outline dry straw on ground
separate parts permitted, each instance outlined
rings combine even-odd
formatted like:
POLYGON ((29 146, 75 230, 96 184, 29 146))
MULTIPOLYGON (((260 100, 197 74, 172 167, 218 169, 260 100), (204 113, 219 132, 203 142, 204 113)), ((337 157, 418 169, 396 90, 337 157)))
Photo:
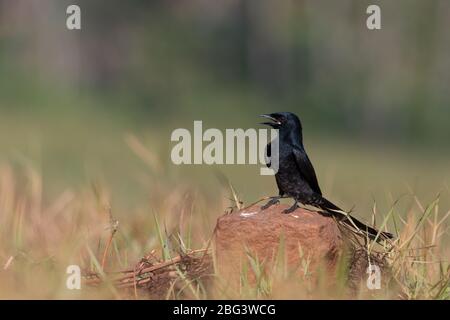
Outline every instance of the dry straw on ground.
POLYGON ((142 258, 134 268, 110 274, 103 274, 88 272, 85 273, 85 283, 93 287, 101 285, 105 280, 109 282, 118 289, 123 291, 125 297, 160 299, 169 298, 171 294, 182 292, 186 286, 192 286, 194 282, 202 280, 204 284, 212 274, 212 265, 211 258, 206 249, 201 249, 184 253, 174 257, 167 261, 161 261, 153 252, 142 258))

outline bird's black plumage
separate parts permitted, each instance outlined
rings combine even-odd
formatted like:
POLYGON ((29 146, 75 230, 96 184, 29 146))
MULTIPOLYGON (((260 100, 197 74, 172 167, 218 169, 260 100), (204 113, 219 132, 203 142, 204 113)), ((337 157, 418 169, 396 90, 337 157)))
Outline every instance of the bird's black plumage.
MULTIPOLYGON (((277 203, 280 198, 289 197, 295 200, 294 205, 283 212, 287 213, 293 212, 298 207, 297 203, 314 206, 326 211, 345 223, 353 227, 356 226, 360 230, 366 233, 369 238, 375 239, 378 233, 378 231, 368 226, 347 214, 342 210, 322 196, 313 165, 308 157, 303 144, 302 127, 300 120, 295 114, 287 112, 280 112, 262 116, 272 121, 262 123, 279 130, 279 147, 278 156, 279 164, 278 171, 275 175, 276 181, 279 191, 279 196, 273 198, 265 205, 261 208, 265 209, 277 203)), ((393 238, 392 234, 385 232, 381 232, 377 239, 383 240, 393 238)), ((269 157, 275 156, 270 143, 268 143, 266 152, 269 157)))

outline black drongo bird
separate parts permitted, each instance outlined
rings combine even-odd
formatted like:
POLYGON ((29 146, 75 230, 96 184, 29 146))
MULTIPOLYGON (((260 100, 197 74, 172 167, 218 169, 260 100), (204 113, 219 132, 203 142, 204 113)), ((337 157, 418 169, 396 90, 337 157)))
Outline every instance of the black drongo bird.
MULTIPOLYGON (((278 130, 279 154, 279 166, 278 171, 275 175, 276 181, 279 191, 279 196, 273 197, 267 204, 262 207, 263 210, 273 205, 278 203, 280 198, 293 198, 295 202, 292 207, 282 212, 286 213, 290 213, 294 211, 298 208, 298 203, 317 207, 325 211, 351 227, 355 227, 364 232, 371 239, 375 239, 378 233, 378 231, 357 220, 323 197, 317 179, 314 169, 307 155, 303 145, 302 126, 300 120, 295 114, 288 112, 275 113, 262 115, 261 116, 272 121, 262 123, 278 130)), ((385 232, 381 232, 377 240, 383 240, 394 238, 392 234, 385 232)), ((266 146, 266 155, 271 158, 271 142, 266 146)))

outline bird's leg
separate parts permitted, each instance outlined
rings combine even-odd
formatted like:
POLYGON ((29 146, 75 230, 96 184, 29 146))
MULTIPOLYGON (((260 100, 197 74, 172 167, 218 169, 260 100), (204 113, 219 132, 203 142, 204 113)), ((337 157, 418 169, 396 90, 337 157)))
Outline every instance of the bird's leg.
POLYGON ((265 210, 272 206, 272 205, 279 204, 279 199, 283 197, 282 195, 278 195, 280 196, 275 196, 270 198, 270 199, 266 204, 261 207, 261 210, 265 210))
POLYGON ((283 211, 284 214, 288 214, 294 212, 298 207, 299 209, 298 203, 296 200, 293 205, 289 208, 284 210, 283 211))

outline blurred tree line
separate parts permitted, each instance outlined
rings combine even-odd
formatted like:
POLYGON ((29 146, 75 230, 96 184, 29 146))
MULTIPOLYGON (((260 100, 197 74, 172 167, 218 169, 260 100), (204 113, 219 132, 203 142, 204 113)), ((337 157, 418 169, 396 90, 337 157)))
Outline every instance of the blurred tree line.
MULTIPOLYGON (((196 114, 224 121, 223 115, 242 118, 269 111, 291 110, 301 115, 309 124, 310 129, 326 134, 339 133, 375 138, 404 140, 408 142, 445 143, 450 137, 450 96, 448 90, 450 75, 450 3, 446 0, 363 1, 359 0, 243 0, 135 1, 0 0, 0 84, 4 91, 0 98, 1 111, 24 108, 31 114, 39 111, 36 101, 60 107, 51 97, 57 93, 64 102, 65 96, 88 97, 104 102, 96 104, 98 108, 108 108, 119 114, 131 113, 144 120, 157 114, 159 123, 196 114), (82 31, 70 31, 65 28, 66 6, 77 3, 82 9, 82 31), (366 9, 369 4, 379 4, 382 11, 382 30, 372 31, 366 29, 366 9)), ((76 101, 66 103, 67 108, 76 108, 76 101)))

